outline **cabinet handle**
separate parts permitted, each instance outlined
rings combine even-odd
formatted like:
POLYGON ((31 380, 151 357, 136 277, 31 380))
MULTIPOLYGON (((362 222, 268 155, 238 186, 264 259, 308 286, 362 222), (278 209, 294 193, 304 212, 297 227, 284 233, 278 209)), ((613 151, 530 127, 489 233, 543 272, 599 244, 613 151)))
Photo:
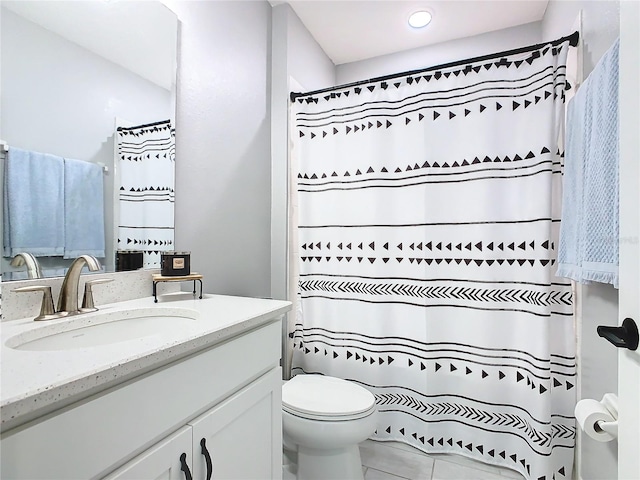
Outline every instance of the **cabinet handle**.
POLYGON ((181 469, 184 472, 185 476, 185 480, 192 480, 192 475, 186 461, 186 453, 182 453, 180 457, 181 469))
POLYGON ((211 480, 213 471, 213 469, 211 457, 208 450, 206 446, 206 439, 203 437, 200 442, 202 455, 204 455, 206 463, 207 469, 207 473, 206 480, 211 480))

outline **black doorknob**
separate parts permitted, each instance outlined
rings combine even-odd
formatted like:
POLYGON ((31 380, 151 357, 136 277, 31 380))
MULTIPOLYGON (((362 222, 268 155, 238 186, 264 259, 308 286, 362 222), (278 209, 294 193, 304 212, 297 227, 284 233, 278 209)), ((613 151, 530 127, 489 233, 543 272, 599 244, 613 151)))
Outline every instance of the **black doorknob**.
POLYGON ((622 348, 627 348, 634 351, 638 348, 639 342, 639 334, 637 326, 634 320, 630 318, 625 318, 620 327, 598 326, 597 331, 598 335, 604 338, 617 347, 622 348))

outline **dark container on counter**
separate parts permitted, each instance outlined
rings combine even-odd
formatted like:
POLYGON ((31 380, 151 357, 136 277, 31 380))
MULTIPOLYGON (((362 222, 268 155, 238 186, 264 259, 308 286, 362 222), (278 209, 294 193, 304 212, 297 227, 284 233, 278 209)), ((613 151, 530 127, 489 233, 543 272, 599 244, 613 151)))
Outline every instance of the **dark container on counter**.
POLYGON ((166 252, 161 252, 161 276, 185 276, 190 274, 190 252, 183 252, 170 251, 166 252))
POLYGON ((139 269, 143 267, 143 252, 138 250, 119 250, 116 252, 115 267, 116 271, 118 272, 135 270, 139 269))

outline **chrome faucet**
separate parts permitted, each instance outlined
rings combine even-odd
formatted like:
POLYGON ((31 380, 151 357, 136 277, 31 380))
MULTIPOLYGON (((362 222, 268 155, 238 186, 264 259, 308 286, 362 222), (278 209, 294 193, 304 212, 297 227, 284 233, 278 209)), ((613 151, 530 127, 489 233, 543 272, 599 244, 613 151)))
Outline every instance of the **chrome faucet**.
POLYGON ((25 252, 21 252, 14 256, 10 263, 10 265, 14 267, 18 267, 26 265, 28 277, 29 279, 42 278, 42 274, 40 266, 35 256, 29 253, 25 252))
POLYGON ((73 315, 81 312, 78 306, 78 292, 80 276, 83 267, 86 264, 90 271, 98 271, 101 267, 99 262, 94 256, 88 255, 81 255, 74 260, 67 272, 64 279, 58 299, 57 312, 61 314, 73 315))

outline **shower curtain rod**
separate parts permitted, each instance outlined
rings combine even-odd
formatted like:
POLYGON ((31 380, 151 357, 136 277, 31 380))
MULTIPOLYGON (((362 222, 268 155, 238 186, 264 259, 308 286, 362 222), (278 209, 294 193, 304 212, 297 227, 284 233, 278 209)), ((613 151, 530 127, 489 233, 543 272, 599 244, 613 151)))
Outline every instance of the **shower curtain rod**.
POLYGON ((170 119, 166 119, 168 120, 163 120, 151 123, 141 125, 137 125, 129 127, 120 126, 115 130, 119 131, 126 130, 131 130, 135 129, 152 127, 158 125, 164 124, 171 121, 170 119))
POLYGON ((457 61, 430 67, 392 74, 359 81, 307 92, 290 92, 290 99, 293 103, 296 98, 306 96, 314 95, 367 84, 394 79, 399 77, 415 75, 434 70, 453 67, 487 60, 526 52, 538 49, 546 45, 551 44, 555 46, 569 40, 570 46, 574 47, 578 45, 579 37, 579 32, 576 31, 570 35, 558 39, 554 41, 542 43, 520 48, 482 56, 457 61))

